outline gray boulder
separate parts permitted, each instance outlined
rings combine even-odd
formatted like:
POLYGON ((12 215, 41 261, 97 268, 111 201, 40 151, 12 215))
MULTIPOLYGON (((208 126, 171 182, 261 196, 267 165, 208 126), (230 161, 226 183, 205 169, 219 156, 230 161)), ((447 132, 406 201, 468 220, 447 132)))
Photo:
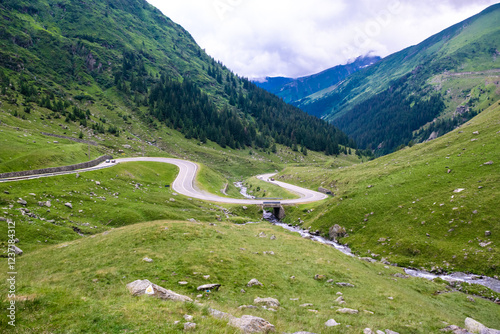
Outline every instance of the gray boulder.
POLYGON ((247 287, 258 286, 263 286, 263 284, 256 279, 254 278, 252 279, 247 283, 247 287))
POLYGON ((27 201, 23 200, 25 199, 19 198, 19 201, 18 199, 17 203, 22 205, 25 206, 27 205, 27 201))
POLYGON ((277 308, 280 306, 280 302, 276 299, 272 298, 262 298, 258 297, 254 299, 254 304, 261 305, 259 304, 264 304, 269 307, 276 308, 277 308))
POLYGON ((197 287, 198 292, 199 291, 208 290, 218 290, 220 288, 221 284, 217 284, 219 283, 215 284, 207 284, 197 287))
POLYGON ((466 318, 465 323, 465 328, 470 332, 476 334, 500 334, 500 331, 495 329, 491 329, 471 318, 466 318))
POLYGON ((275 332, 275 326, 270 323, 264 319, 257 317, 248 315, 244 315, 240 318, 234 318, 229 321, 229 325, 237 328, 241 329, 243 333, 262 333, 275 332))
POLYGON ((357 314, 360 312, 357 310, 346 308, 341 308, 343 309, 338 309, 337 311, 338 313, 349 314, 357 314))
POLYGON ((178 302, 192 302, 193 300, 187 296, 181 295, 157 285, 150 282, 150 281, 146 279, 144 280, 137 280, 128 284, 127 283, 127 288, 133 296, 140 296, 146 294, 162 299, 166 300, 170 300, 178 302), (151 289, 147 292, 146 290, 151 287, 151 289))
POLYGON ((330 228, 329 231, 329 236, 331 240, 336 240, 338 239, 336 238, 343 237, 347 234, 345 228, 337 224, 336 224, 330 228))
POLYGON ((334 320, 335 319, 331 319, 329 320, 325 323, 326 328, 327 327, 334 327, 339 325, 341 325, 334 320))
POLYGON ((10 247, 11 251, 12 251, 17 255, 22 255, 23 253, 23 251, 21 249, 14 245, 11 245, 10 247))
POLYGON ((344 287, 354 287, 354 285, 349 283, 342 282, 338 282, 337 284, 336 282, 336 285, 344 287))
POLYGON ((65 206, 71 209, 73 208, 71 203, 68 202, 64 204, 65 206))
POLYGON ((185 322, 187 323, 184 323, 184 330, 187 331, 195 330, 196 328, 196 323, 189 322, 185 322))

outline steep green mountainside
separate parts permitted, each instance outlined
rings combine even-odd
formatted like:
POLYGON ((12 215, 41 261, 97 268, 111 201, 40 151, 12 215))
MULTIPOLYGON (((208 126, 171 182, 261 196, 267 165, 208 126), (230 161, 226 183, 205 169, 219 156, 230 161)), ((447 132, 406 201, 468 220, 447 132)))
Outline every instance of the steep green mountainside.
POLYGON ((413 146, 360 165, 333 170, 328 168, 287 168, 277 179, 298 184, 308 184, 312 187, 320 186, 331 189, 335 197, 320 205, 288 211, 287 223, 298 224, 298 218, 304 222, 302 226, 317 230, 328 236, 330 228, 336 223, 346 228, 348 235, 340 240, 349 245, 361 256, 369 256, 407 267, 422 268, 437 271, 463 271, 500 277, 500 210, 497 204, 500 180, 500 152, 498 148, 500 137, 500 103, 497 102, 461 127, 435 140, 413 146))
POLYGON ((441 135, 462 124, 500 98, 500 62, 498 58, 500 54, 500 4, 496 4, 477 15, 433 36, 419 44, 387 57, 378 63, 352 75, 339 85, 307 97, 297 103, 299 107, 309 113, 331 121, 355 139, 361 147, 376 150, 379 155, 390 153, 399 147, 441 135))
POLYGON ((105 1, 88 1, 84 2, 45 0, 29 1, 6 1, 0 4, 2 19, 0 23, 0 95, 8 102, 25 108, 15 116, 23 117, 34 109, 43 111, 46 118, 57 119, 61 117, 70 123, 75 122, 97 133, 125 134, 128 123, 133 115, 153 130, 165 126, 178 130, 188 139, 194 138, 205 144, 208 140, 233 149, 252 147, 269 150, 278 143, 295 149, 299 144, 303 148, 333 154, 340 151, 339 145, 355 146, 345 135, 332 126, 284 103, 279 99, 232 73, 220 63, 215 61, 199 48, 189 34, 143 0, 105 1), (90 105, 96 108, 95 112, 90 111, 90 105))
POLYGON ((345 65, 339 65, 316 74, 295 79, 279 77, 275 78, 269 77, 263 82, 255 82, 256 85, 282 98, 285 102, 293 104, 298 101, 308 96, 323 90, 328 89, 338 84, 350 75, 362 69, 377 63, 381 58, 377 56, 366 56, 358 58, 352 62, 345 65))

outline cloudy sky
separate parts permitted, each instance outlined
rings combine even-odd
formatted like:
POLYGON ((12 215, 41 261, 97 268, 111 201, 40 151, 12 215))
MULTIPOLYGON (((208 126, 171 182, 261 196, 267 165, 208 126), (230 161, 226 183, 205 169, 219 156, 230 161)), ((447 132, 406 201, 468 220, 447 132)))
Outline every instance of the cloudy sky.
POLYGON ((434 34, 479 12, 490 5, 500 2, 496 0, 309 0, 147 0, 167 16, 190 32, 200 46, 216 59, 221 61, 237 74, 253 79, 275 76, 297 77, 316 73, 339 64, 344 64, 360 55, 370 54, 385 56, 420 42, 434 34))

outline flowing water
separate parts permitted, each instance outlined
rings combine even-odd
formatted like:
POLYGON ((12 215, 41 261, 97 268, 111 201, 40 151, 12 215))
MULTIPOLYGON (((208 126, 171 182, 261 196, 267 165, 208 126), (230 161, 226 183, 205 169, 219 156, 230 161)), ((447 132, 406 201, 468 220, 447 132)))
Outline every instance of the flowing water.
MULTIPOLYGON (((435 274, 421 270, 407 268, 403 268, 407 275, 423 278, 430 280, 437 278, 440 278, 449 282, 466 282, 472 284, 477 284, 485 286, 496 292, 500 292, 500 280, 494 278, 469 274, 458 272, 450 274, 435 274)), ((299 233, 303 238, 307 238, 333 247, 345 254, 349 256, 355 256, 349 247, 327 239, 320 236, 313 235, 308 231, 295 226, 290 226, 281 222, 274 217, 272 213, 264 211, 263 218, 265 219, 274 225, 279 226, 293 232, 299 233)), ((235 186, 241 189, 240 193, 247 198, 255 198, 247 194, 247 188, 243 186, 242 182, 235 182, 235 186)))
POLYGON ((246 198, 251 199, 255 199, 255 196, 252 196, 247 193, 247 187, 243 186, 243 183, 241 182, 234 182, 234 185, 238 188, 240 188, 240 194, 241 194, 246 198))
MULTIPOLYGON (((494 278, 469 274, 458 272, 450 274, 435 274, 421 270, 419 270, 408 268, 403 268, 407 275, 423 278, 430 280, 437 278, 440 278, 449 282, 465 282, 473 284, 477 284, 485 286, 496 292, 500 292, 500 280, 494 278)), ((282 227, 290 231, 298 233, 305 238, 331 246, 349 256, 355 256, 351 251, 349 247, 327 239, 320 236, 313 235, 309 231, 304 230, 299 227, 290 226, 279 221, 269 212, 264 211, 263 219, 265 219, 274 225, 282 227)))

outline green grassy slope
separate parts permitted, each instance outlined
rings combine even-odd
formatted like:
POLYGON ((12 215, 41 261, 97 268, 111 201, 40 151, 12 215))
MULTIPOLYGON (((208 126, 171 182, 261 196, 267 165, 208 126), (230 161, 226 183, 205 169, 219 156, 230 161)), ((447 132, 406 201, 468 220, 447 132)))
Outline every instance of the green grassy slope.
MULTIPOLYGON (((370 264, 344 255, 330 247, 307 240, 266 223, 241 226, 223 223, 213 226, 203 223, 156 221, 112 230, 108 233, 50 247, 21 256, 16 264, 18 273, 16 291, 16 328, 8 330, 13 333, 33 333, 102 332, 179 333, 183 331, 184 315, 193 315, 199 333, 240 333, 225 322, 208 316, 208 306, 238 316, 249 314, 264 318, 276 326, 277 332, 294 332, 304 330, 320 333, 360 333, 366 327, 384 330, 388 328, 401 333, 434 333, 450 324, 463 325, 465 317, 472 317, 491 327, 500 327, 498 305, 479 298, 472 304, 463 293, 447 291, 445 285, 415 278, 402 279, 394 276, 400 269, 377 264, 370 264), (124 286, 137 279, 148 279, 157 284, 200 301, 203 305, 181 304, 144 297, 132 297, 124 286), (253 304, 254 297, 275 297, 282 303, 277 312, 260 309, 238 310, 239 306, 253 304), (222 284, 222 289, 197 296, 196 286, 212 282, 222 284), (341 287, 323 280, 318 281, 313 278, 317 273, 336 282, 354 283, 354 288, 341 287), (336 312, 341 306, 359 310, 358 315, 345 315, 336 312), (245 284, 252 278, 258 278, 265 286, 248 288, 245 284), (332 318, 342 325, 328 330, 323 323, 332 318), (340 306, 334 302, 339 296, 337 292, 342 293, 347 304, 340 306), (143 262, 144 256, 153 259, 152 263, 143 262), (256 237, 261 232, 265 232, 266 238, 256 237), (186 281, 188 285, 178 285, 179 281, 186 281), (307 303, 313 304, 306 307, 299 306, 307 303), (271 240, 270 235, 275 235, 277 239, 271 240), (208 281, 202 275, 210 275, 208 281), (274 255, 263 253, 273 251, 274 255)), ((1 317, 1 328, 8 328, 6 317, 1 317)), ((6 289, 6 281, 1 279, 0 288, 6 289)), ((3 310, 7 305, 3 298, 0 302, 3 310)))
POLYGON ((195 138, 204 143, 210 140, 225 148, 239 149, 248 147, 271 148, 275 143, 291 147, 295 144, 304 145, 310 150, 323 151, 336 144, 355 146, 351 140, 331 125, 300 111, 231 72, 221 63, 208 56, 195 42, 189 33, 166 17, 144 0, 102 1, 77 2, 48 0, 20 1, 5 0, 0 6, 0 13, 3 19, 0 23, 0 101, 23 108, 11 112, 21 119, 35 109, 48 119, 63 120, 67 123, 79 123, 84 131, 121 135, 135 120, 151 128, 167 127, 178 130, 188 139, 195 138))
POLYGON ((460 128, 438 139, 408 148, 364 164, 336 170, 327 168, 315 169, 288 168, 277 179, 298 184, 308 184, 312 187, 321 186, 332 189, 337 195, 321 206, 307 206, 316 210, 307 213, 305 208, 290 209, 287 222, 296 224, 299 217, 305 221, 304 226, 321 230, 326 236, 330 227, 335 224, 345 226, 350 235, 341 241, 347 243, 360 255, 387 259, 402 266, 451 271, 468 271, 481 274, 500 276, 499 248, 500 226, 498 202, 500 167, 500 153, 498 149, 500 134, 500 107, 497 103, 460 128), (490 231, 491 235, 486 235, 486 231, 490 231))

